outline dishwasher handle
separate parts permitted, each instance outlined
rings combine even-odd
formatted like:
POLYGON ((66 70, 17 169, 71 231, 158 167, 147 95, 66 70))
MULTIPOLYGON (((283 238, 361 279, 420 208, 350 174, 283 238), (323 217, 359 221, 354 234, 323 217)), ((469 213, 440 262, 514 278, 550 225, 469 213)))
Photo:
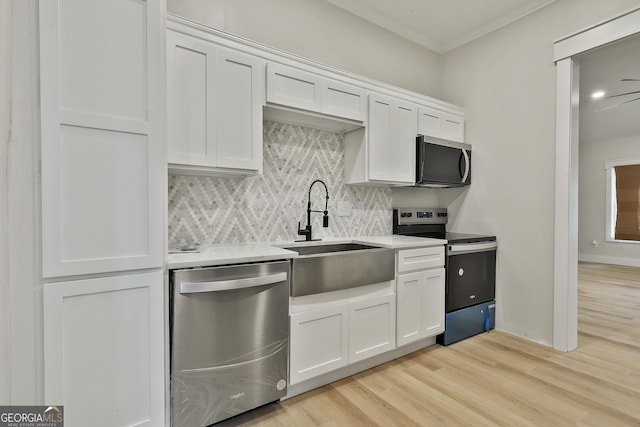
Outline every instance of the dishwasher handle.
POLYGON ((180 284, 180 294, 185 294, 211 292, 234 290, 267 285, 287 281, 287 272, 282 272, 276 274, 238 279, 217 281, 201 282, 184 282, 180 284))

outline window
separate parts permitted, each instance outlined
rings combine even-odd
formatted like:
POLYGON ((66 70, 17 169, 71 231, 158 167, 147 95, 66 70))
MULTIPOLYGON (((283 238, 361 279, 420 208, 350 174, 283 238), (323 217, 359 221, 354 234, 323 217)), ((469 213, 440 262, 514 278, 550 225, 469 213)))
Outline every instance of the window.
POLYGON ((608 241, 640 242, 640 159, 629 159, 631 160, 610 161, 605 164, 606 176, 606 201, 607 205, 606 220, 607 227, 606 236, 608 241))

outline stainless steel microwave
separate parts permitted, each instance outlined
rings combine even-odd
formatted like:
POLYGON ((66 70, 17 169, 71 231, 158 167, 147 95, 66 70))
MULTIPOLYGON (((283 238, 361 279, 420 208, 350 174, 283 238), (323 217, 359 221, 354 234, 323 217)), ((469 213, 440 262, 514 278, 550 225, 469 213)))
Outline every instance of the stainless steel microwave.
POLYGON ((444 140, 427 136, 419 135, 416 141, 416 186, 437 188, 458 187, 469 185, 471 182, 471 145, 467 144, 444 140))

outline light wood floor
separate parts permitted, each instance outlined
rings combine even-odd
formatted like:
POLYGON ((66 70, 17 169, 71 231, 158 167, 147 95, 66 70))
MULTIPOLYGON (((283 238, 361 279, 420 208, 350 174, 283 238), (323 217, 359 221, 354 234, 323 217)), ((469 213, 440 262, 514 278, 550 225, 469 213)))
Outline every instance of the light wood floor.
POLYGON ((640 426, 640 269, 585 263, 579 266, 579 348, 573 352, 564 353, 497 331, 479 335, 447 347, 436 345, 343 380, 279 403, 267 406, 219 424, 226 426, 437 426, 445 425, 460 426, 640 426))

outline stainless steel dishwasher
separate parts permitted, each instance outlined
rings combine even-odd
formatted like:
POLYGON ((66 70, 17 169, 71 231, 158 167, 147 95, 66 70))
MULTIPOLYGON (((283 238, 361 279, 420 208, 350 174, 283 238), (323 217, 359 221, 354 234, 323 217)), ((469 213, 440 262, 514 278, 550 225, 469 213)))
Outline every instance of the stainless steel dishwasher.
POLYGON ((171 270, 170 334, 171 340, 171 424, 176 427, 207 426, 264 404, 276 401, 286 394, 288 379, 289 318, 288 314, 290 262, 275 262, 195 269, 171 270))

